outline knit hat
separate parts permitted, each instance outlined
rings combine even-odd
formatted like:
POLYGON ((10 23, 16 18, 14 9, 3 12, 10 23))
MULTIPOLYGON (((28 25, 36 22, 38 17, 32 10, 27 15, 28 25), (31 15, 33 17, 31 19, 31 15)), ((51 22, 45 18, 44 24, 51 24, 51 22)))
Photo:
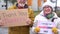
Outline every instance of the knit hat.
POLYGON ((45 2, 42 7, 42 9, 47 6, 50 6, 54 12, 55 8, 54 9, 55 5, 51 2, 45 2))

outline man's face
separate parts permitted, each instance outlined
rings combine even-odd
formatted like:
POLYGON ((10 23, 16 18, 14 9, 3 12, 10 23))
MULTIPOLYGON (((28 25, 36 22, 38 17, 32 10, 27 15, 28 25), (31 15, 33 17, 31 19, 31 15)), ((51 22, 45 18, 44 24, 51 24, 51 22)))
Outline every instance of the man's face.
POLYGON ((44 7, 43 11, 44 9, 44 14, 50 14, 52 12, 52 8, 50 7, 44 7))
POLYGON ((27 1, 25 0, 17 0, 17 3, 25 3, 27 1))
POLYGON ((17 3, 20 3, 21 0, 17 0, 17 3))
POLYGON ((17 0, 18 6, 19 7, 24 7, 26 0, 17 0))

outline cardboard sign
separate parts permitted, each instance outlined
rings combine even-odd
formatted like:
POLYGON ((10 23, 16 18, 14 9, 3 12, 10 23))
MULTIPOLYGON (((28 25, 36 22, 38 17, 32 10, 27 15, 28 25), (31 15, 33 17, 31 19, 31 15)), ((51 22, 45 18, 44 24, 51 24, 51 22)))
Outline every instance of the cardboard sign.
POLYGON ((26 20, 29 19, 28 16, 28 9, 16 9, 14 10, 0 10, 0 25, 3 25, 3 27, 12 27, 17 26, 21 26, 30 25, 26 23, 26 20))
POLYGON ((53 33, 51 29, 54 27, 55 27, 55 23, 46 21, 38 21, 38 22, 37 26, 40 27, 40 32, 39 33, 49 34, 53 34, 53 33))

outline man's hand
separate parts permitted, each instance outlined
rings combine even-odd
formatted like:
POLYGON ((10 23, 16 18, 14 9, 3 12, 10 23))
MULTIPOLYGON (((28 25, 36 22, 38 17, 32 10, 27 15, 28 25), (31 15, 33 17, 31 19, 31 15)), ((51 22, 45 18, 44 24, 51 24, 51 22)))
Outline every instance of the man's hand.
POLYGON ((2 20, 0 20, 0 27, 4 26, 3 25, 2 20))
POLYGON ((31 23, 31 19, 28 18, 26 22, 29 26, 31 23))

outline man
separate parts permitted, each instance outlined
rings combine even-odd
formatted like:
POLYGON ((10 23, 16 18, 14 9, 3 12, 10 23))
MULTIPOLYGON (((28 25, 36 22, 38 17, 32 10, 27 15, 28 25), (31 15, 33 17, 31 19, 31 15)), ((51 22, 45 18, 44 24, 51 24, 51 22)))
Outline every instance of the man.
POLYGON ((26 4, 26 0, 17 0, 17 2, 15 3, 16 4, 10 7, 9 6, 9 10, 10 8, 14 9, 12 8, 17 9, 15 8, 19 9, 28 8, 28 5, 26 4))
MULTIPOLYGON (((32 29, 32 32, 30 33, 34 34, 38 34, 36 33, 41 34, 48 34, 48 33, 37 33, 40 32, 40 28, 38 27, 37 26, 38 20, 43 21, 47 21, 54 22, 56 26, 56 27, 52 28, 52 32, 55 34, 59 33, 58 32, 57 27, 56 29, 57 25, 60 21, 60 19, 54 11, 53 13, 54 9, 53 4, 51 2, 47 2, 43 4, 42 9, 43 9, 41 13, 36 16, 34 22, 32 29)), ((52 34, 50 32, 49 34, 52 34)), ((59 26, 58 25, 58 27, 59 27, 59 26)))
MULTIPOLYGON (((26 4, 26 0, 17 0, 17 3, 14 5, 8 8, 8 10, 19 9, 24 9, 28 8, 28 9, 28 13, 29 17, 30 18, 32 22, 30 23, 32 23, 34 19, 34 15, 33 10, 27 7, 29 6, 26 4)), ((29 34, 29 28, 31 27, 27 26, 19 26, 15 27, 10 27, 9 30, 9 34, 29 34)), ((28 21, 28 20, 27 19, 27 21, 28 21)))

